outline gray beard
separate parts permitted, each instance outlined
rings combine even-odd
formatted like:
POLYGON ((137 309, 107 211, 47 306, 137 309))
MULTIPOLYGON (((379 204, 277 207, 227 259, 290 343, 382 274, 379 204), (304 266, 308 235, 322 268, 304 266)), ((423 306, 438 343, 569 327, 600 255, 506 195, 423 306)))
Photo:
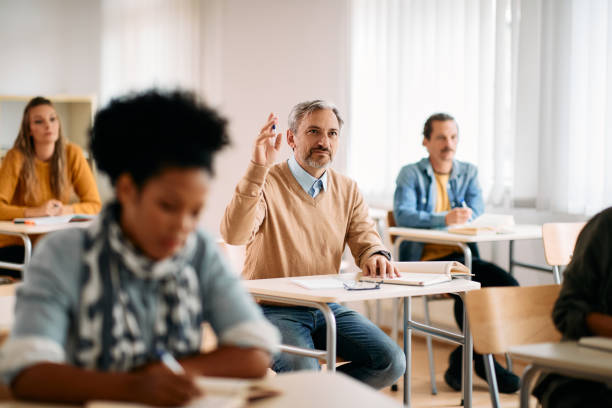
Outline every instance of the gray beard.
POLYGON ((329 158, 331 159, 325 163, 323 163, 313 160, 310 156, 305 159, 306 164, 311 167, 317 169, 326 168, 330 165, 333 160, 333 159, 329 158))

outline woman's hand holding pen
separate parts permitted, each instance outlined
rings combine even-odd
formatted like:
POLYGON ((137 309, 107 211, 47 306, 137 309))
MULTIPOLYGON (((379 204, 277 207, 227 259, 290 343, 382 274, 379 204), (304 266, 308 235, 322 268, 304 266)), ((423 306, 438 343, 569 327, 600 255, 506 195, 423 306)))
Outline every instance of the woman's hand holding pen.
POLYGON ((278 118, 271 112, 266 123, 262 128, 255 142, 252 160, 256 164, 269 167, 275 163, 277 154, 279 152, 282 140, 282 133, 275 133, 278 129, 278 118))
POLYGON ((52 216, 63 215, 64 207, 62 202, 55 199, 51 199, 41 205, 37 207, 30 207, 25 209, 24 216, 27 217, 37 217, 52 216))

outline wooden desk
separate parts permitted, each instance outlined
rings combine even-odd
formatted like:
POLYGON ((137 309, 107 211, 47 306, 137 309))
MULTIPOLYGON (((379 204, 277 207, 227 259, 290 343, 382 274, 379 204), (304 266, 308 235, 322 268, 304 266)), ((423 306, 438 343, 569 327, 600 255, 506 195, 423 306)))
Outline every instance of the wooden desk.
MULTIPOLYGON (((276 388, 280 389, 283 393, 279 396, 254 402, 246 406, 249 408, 309 408, 313 407, 322 408, 357 407, 398 408, 398 402, 379 392, 341 373, 314 372, 303 371, 299 372, 286 373, 268 377, 265 382, 276 388)), ((0 408, 58 408, 61 405, 11 401, 0 402, 0 408)), ((134 408, 145 406, 126 403, 113 403, 95 402, 87 406, 94 408, 134 408)), ((64 404, 60 407, 69 407, 64 404)))
MULTIPOLYGON (((464 316, 463 334, 461 335, 419 323, 411 319, 410 297, 448 293, 457 293, 463 300, 465 292, 481 288, 479 283, 461 279, 456 279, 450 282, 424 287, 384 284, 378 290, 356 291, 349 291, 342 289, 311 290, 303 288, 289 281, 293 278, 278 278, 243 281, 248 290, 257 300, 270 301, 316 308, 322 312, 326 322, 326 350, 313 350, 284 345, 280 348, 284 351, 305 356, 326 360, 328 369, 334 372, 336 360, 336 331, 335 318, 327 303, 333 303, 377 299, 404 298, 404 350, 406 357, 406 371, 404 375, 404 402, 406 406, 410 406, 411 344, 412 328, 463 345, 463 357, 464 399, 465 407, 471 407, 472 395, 472 360, 473 356, 472 341, 467 318, 464 316)), ((343 274, 341 275, 322 275, 305 277, 299 279, 354 279, 354 274, 343 274)))
POLYGON ((11 221, 0 221, 0 235, 11 235, 20 237, 24 244, 24 262, 20 264, 18 263, 6 262, 0 261, 0 267, 8 269, 24 271, 30 260, 32 249, 32 244, 29 235, 43 234, 66 229, 77 228, 85 228, 91 225, 92 221, 77 222, 49 225, 34 225, 16 224, 11 221))
POLYGON ((612 379, 612 352, 602 351, 578 345, 576 341, 571 342, 547 343, 510 347, 510 352, 513 357, 528 361, 531 365, 527 367, 521 380, 520 407, 528 407, 528 403, 533 381, 543 372, 550 372, 590 380, 610 383, 612 379))
POLYGON ((470 249, 467 244, 469 243, 509 241, 509 271, 512 275, 514 266, 520 266, 526 268, 544 271, 552 273, 552 269, 536 265, 519 262, 514 260, 514 250, 513 245, 516 240, 542 239, 542 229, 541 225, 516 225, 513 229, 513 233, 493 234, 469 235, 450 233, 443 229, 427 229, 396 227, 389 228, 389 235, 397 237, 394 244, 394 253, 397 258, 400 244, 405 241, 409 241, 438 244, 457 246, 462 250, 465 260, 465 264, 471 271, 472 258, 472 254, 470 249))

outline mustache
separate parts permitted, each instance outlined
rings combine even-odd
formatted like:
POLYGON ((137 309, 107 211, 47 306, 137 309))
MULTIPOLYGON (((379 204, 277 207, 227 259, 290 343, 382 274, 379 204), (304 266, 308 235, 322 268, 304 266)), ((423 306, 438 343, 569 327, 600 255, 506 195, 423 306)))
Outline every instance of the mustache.
POLYGON ((442 153, 450 152, 454 152, 455 150, 451 148, 446 148, 442 150, 442 153))

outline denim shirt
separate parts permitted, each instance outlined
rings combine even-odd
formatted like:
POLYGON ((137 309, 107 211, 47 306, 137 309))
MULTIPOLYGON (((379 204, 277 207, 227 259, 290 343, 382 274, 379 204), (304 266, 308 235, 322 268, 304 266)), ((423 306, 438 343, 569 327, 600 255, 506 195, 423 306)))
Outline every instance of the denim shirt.
MULTIPOLYGON (((446 228, 445 217, 447 212, 433 213, 436 200, 435 174, 428 158, 424 158, 418 162, 402 167, 396 181, 396 189, 394 195, 394 216, 398 226, 416 228, 446 228)), ((461 207, 463 200, 473 213, 472 217, 476 217, 484 212, 484 203, 480 186, 477 179, 478 172, 476 166, 469 163, 454 160, 448 183, 446 187, 451 207, 461 207)), ((423 243, 411 242, 403 242, 400 248, 399 261, 418 261, 422 257, 423 243)))

